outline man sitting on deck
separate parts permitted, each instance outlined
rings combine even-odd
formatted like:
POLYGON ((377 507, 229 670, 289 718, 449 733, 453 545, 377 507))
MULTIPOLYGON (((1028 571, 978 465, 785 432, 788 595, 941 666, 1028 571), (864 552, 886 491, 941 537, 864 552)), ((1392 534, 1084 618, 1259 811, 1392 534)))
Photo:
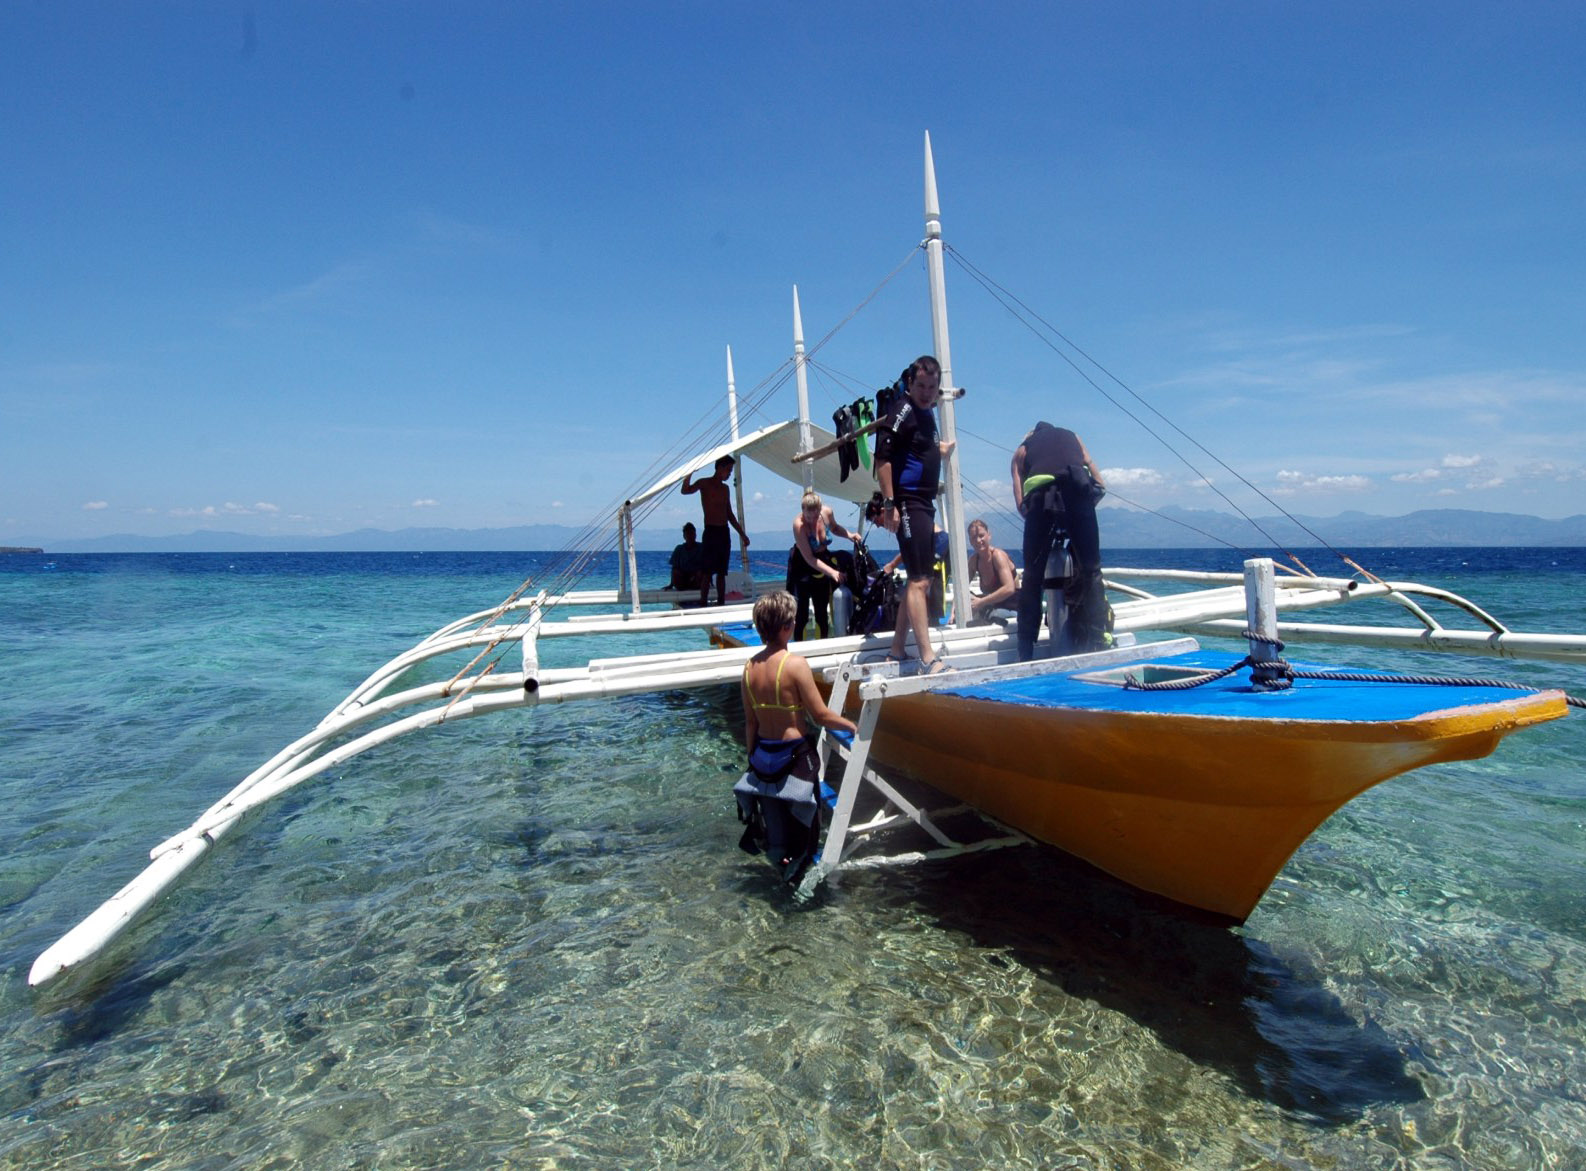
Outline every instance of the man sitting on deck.
POLYGON ((670 559, 671 576, 667 588, 672 590, 691 591, 699 589, 704 572, 704 548, 696 539, 697 528, 691 521, 683 525, 684 542, 674 547, 670 559))

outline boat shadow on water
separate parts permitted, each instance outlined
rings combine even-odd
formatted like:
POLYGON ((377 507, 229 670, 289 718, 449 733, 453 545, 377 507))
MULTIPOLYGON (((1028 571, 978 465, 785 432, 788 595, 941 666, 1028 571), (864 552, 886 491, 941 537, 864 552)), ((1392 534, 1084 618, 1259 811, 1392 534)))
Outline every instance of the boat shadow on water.
POLYGON ((1350 1123, 1374 1106, 1422 1101, 1426 1092, 1409 1070, 1403 1047, 1373 1022, 1356 1020, 1313 971, 1308 971, 1223 921, 1138 890, 1055 848, 1037 846, 989 852, 911 868, 906 897, 945 929, 965 935, 979 947, 1000 951, 1066 992, 1128 1016, 1186 1058, 1224 1073, 1247 1095, 1328 1124, 1350 1123))

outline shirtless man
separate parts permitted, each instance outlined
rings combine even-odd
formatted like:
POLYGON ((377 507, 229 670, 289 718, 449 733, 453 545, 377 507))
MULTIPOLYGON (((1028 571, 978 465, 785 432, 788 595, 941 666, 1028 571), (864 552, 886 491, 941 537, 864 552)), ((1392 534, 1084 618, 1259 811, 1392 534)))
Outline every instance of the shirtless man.
POLYGON ((1005 606, 1016 592, 1017 578, 1010 556, 1004 551, 993 546, 989 527, 985 521, 977 518, 968 525, 968 536, 974 551, 968 562, 968 575, 972 580, 978 576, 981 594, 971 597, 971 624, 988 622, 992 610, 1005 606))
POLYGON ((745 547, 750 543, 749 536, 732 510, 727 482, 735 466, 734 457, 723 455, 716 462, 713 477, 696 482, 692 480, 692 472, 685 476, 680 489, 683 494, 700 494, 704 522, 701 543, 703 550, 703 568, 700 601, 702 605, 708 604, 711 580, 715 579, 718 605, 725 605, 725 578, 730 560, 731 544, 729 525, 738 532, 745 547))

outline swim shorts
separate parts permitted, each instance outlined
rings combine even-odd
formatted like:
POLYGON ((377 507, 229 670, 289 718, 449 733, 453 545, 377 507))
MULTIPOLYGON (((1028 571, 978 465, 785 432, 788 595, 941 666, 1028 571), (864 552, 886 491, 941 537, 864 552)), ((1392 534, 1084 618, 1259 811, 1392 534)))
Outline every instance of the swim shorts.
POLYGON ((725 574, 729 567, 731 548, 730 530, 728 525, 704 525, 701 537, 703 568, 705 573, 711 575, 725 574))
POLYGON ((899 513, 898 541, 904 567, 910 581, 930 577, 934 571, 935 552, 934 547, 934 506, 933 501, 917 497, 907 496, 896 500, 899 513))

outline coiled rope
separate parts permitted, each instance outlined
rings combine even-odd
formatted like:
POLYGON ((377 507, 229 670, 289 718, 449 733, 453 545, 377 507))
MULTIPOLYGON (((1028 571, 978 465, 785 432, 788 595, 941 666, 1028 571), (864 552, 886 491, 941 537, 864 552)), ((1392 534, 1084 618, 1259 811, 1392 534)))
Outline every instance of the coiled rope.
MULTIPOLYGON (((1143 682, 1131 673, 1125 675, 1124 688, 1128 690, 1157 691, 1189 690, 1223 679, 1247 667, 1252 669, 1254 682, 1271 690, 1286 689, 1294 679, 1373 683, 1396 683, 1453 686, 1485 686, 1536 693, 1548 689, 1512 681, 1482 678, 1373 672, 1296 669, 1281 657, 1259 661, 1249 655, 1227 668, 1184 679, 1151 683, 1143 682)), ((1247 630, 1240 633, 1246 639, 1273 647, 1280 657, 1285 647, 1283 641, 1262 637, 1247 630)), ((1586 700, 1565 693, 1567 706, 1586 710, 1586 700)))

